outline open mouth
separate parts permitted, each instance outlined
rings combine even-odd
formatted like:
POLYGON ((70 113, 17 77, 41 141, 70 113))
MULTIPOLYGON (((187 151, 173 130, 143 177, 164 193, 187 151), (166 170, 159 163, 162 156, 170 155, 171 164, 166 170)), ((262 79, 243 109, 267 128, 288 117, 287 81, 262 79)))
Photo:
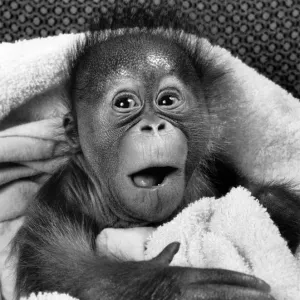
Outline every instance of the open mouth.
POLYGON ((150 188, 161 185, 165 180, 165 179, 178 170, 177 168, 167 166, 165 167, 149 167, 137 172, 130 175, 130 177, 135 186, 142 188, 150 188))

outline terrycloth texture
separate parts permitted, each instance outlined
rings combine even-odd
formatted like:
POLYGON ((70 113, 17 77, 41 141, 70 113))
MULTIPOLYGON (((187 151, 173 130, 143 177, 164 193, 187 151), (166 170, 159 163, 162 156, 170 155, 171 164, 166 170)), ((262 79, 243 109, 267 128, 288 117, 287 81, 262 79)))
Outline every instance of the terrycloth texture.
POLYGON ((300 300, 300 261, 292 255, 285 240, 281 237, 279 231, 270 218, 265 208, 260 205, 258 201, 251 196, 250 192, 240 187, 231 190, 227 195, 220 199, 204 198, 192 204, 181 212, 176 218, 160 227, 153 233, 147 244, 145 259, 151 259, 157 255, 171 242, 178 241, 182 244, 171 265, 204 268, 223 268, 254 275, 266 281, 271 287, 272 295, 278 300, 300 300))
POLYGON ((55 292, 51 293, 44 293, 32 294, 27 298, 22 297, 20 300, 75 300, 78 298, 74 298, 66 294, 59 294, 55 292))
MULTIPOLYGON (((61 133, 61 118, 66 110, 62 104, 65 94, 66 66, 68 62, 68 52, 76 40, 83 35, 66 35, 11 43, 0 43, 0 131, 5 130, 0 133, 0 260, 6 255, 7 249, 3 250, 4 241, 14 233, 13 226, 6 226, 1 223, 22 215, 27 204, 32 198, 46 177, 54 171, 68 153, 68 148, 61 133)), ((213 47, 203 39, 200 46, 205 49, 205 59, 210 60, 228 71, 222 87, 218 92, 221 96, 222 104, 219 110, 225 112, 214 119, 217 131, 213 133, 221 138, 227 137, 226 147, 242 171, 251 177, 268 181, 279 179, 285 179, 300 188, 300 103, 280 87, 259 74, 236 58, 232 57, 229 52, 219 47, 213 47)), ((196 43, 196 37, 190 36, 191 41, 196 43)))
MULTIPOLYGON (((67 59, 68 51, 75 41, 81 35, 68 34, 45 38, 38 38, 30 40, 25 40, 13 43, 4 43, 0 44, 0 85, 3 91, 0 96, 0 120, 15 108, 17 108, 35 97, 39 96, 46 97, 51 93, 54 97, 61 94, 60 88, 54 93, 56 87, 61 85, 66 78, 65 69, 67 65, 67 59)), ((48 109, 52 111, 53 107, 48 109)))
MULTIPOLYGON (((257 200, 253 198, 248 190, 240 187, 232 189, 226 196, 219 199, 211 198, 203 198, 187 207, 176 217, 171 221, 159 227, 147 239, 144 235, 147 231, 132 229, 127 229, 126 236, 123 229, 109 229, 109 241, 97 244, 109 255, 123 259, 128 255, 134 260, 147 260, 153 258, 166 246, 171 242, 178 241, 182 244, 170 265, 204 268, 223 268, 254 275, 266 281, 271 286, 271 294, 278 300, 299 300, 300 294, 300 257, 293 256, 288 247, 286 242, 280 235, 279 231, 270 218, 265 208, 263 208, 257 200), (138 249, 132 257, 132 248, 138 249), (139 250, 146 248, 146 252, 139 250)), ((57 294, 40 295, 36 298, 29 297, 29 300, 47 300, 58 299, 57 294)), ((66 299, 63 294, 61 300, 66 299)))

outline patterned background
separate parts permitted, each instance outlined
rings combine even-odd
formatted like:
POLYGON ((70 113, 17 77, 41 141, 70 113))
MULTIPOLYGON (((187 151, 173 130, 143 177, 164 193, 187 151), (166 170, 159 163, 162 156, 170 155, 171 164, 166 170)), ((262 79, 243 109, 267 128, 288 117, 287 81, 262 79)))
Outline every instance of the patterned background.
POLYGON ((52 0, 33 0, 29 1, 23 0, 16 1, 6 0, 0 0, 0 41, 10 42, 15 40, 32 37, 53 35, 63 32, 76 32, 84 30, 92 17, 100 14, 110 14, 117 1, 120 8, 129 4, 139 6, 155 7, 160 5, 164 10, 176 5, 181 7, 182 12, 188 16, 211 41, 227 48, 235 55, 239 56, 242 60, 285 88, 300 99, 300 0, 294 0, 194 0, 183 1, 169 0, 105 0, 62 0, 58 1, 52 0))

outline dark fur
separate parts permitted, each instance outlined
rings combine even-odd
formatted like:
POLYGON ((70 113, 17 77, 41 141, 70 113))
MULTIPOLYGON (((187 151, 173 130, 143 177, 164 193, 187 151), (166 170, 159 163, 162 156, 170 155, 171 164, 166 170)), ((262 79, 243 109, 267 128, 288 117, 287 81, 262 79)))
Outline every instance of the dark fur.
POLYGON ((112 17, 107 16, 93 19, 89 27, 90 31, 95 32, 109 30, 116 30, 126 28, 143 28, 150 29, 159 28, 177 30, 182 30, 187 33, 196 35, 201 37, 201 33, 189 20, 189 19, 184 16, 180 8, 179 9, 175 8, 171 10, 170 9, 166 10, 160 8, 156 9, 146 8, 141 8, 129 5, 123 8, 117 5, 114 9, 112 13, 112 17))
MULTIPOLYGON (((141 221, 136 224, 115 215, 109 206, 110 192, 109 187, 103 186, 89 170, 79 153, 72 156, 67 164, 59 169, 43 187, 27 211, 27 220, 16 236, 14 243, 14 249, 19 256, 17 271, 17 295, 40 291, 53 291, 66 292, 81 299, 193 299, 188 296, 194 283, 192 291, 200 296, 206 295, 205 284, 219 283, 220 300, 226 293, 222 290, 226 284, 263 290, 256 282, 239 280, 237 273, 221 270, 202 270, 168 267, 169 260, 176 251, 175 247, 168 256, 157 261, 145 262, 123 262, 111 261, 95 252, 95 238, 104 227, 127 227, 147 224, 141 221), (203 284, 195 286, 199 281, 203 284), (102 205, 106 201, 108 205, 102 205)), ((189 183, 180 209, 190 202, 202 196, 220 196, 229 191, 231 187, 242 184, 251 190, 255 196, 259 198, 270 214, 293 251, 299 243, 300 235, 300 198, 285 185, 269 185, 255 184, 241 177, 229 162, 218 153, 220 149, 218 143, 214 146, 215 154, 208 151, 198 165, 189 183)), ((205 59, 205 53, 196 53, 197 44, 192 44, 185 35, 180 34, 182 29, 188 32, 195 32, 181 20, 172 22, 164 14, 159 16, 143 12, 143 19, 140 11, 132 17, 117 16, 114 20, 103 20, 88 33, 86 44, 78 43, 70 58, 70 99, 72 99, 77 80, 76 75, 82 56, 93 45, 118 35, 149 33, 166 38, 179 45, 194 64, 198 76, 203 85, 207 103, 220 96, 215 94, 226 73, 218 69, 205 59), (117 31, 97 32, 106 29, 120 29, 117 31), (166 30, 156 30, 162 27, 166 30)), ((199 124, 192 111, 189 125, 192 129, 193 138, 201 139, 198 133, 199 124)), ((228 299, 241 290, 237 288, 226 292, 228 299)), ((73 102, 68 103, 72 113, 77 114, 73 102)), ((257 299, 266 299, 258 293, 257 299)), ((65 128, 71 121, 66 118, 65 128)), ((217 113, 211 109, 210 114, 217 113)))

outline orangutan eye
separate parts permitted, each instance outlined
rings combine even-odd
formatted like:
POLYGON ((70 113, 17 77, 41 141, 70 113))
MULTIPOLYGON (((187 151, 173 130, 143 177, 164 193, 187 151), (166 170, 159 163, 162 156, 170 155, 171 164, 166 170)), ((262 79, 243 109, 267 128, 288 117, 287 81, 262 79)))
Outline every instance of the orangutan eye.
POLYGON ((137 106, 136 101, 135 103, 134 99, 126 97, 123 97, 117 100, 116 101, 114 105, 119 108, 127 109, 130 108, 134 108, 132 107, 137 106))
POLYGON ((169 95, 166 95, 162 97, 157 101, 157 104, 160 106, 173 106, 177 104, 179 104, 177 103, 181 101, 177 98, 169 95))
POLYGON ((183 103, 183 100, 178 96, 180 95, 165 93, 158 97, 156 104, 162 109, 172 109, 177 107, 183 103))
POLYGON ((132 110, 140 106, 140 102, 138 98, 136 96, 130 95, 120 95, 115 98, 113 102, 113 108, 118 111, 125 112, 131 111, 132 110))

